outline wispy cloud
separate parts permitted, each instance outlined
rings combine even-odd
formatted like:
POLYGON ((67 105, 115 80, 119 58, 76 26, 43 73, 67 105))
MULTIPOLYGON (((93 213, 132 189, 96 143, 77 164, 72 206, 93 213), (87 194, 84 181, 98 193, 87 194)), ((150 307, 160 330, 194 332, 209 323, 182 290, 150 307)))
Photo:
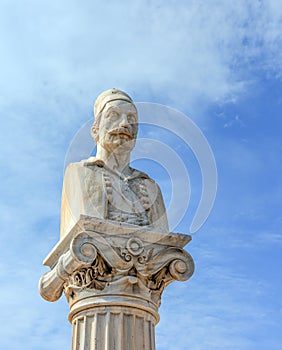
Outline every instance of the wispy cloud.
POLYGON ((277 0, 265 2, 237 1, 231 4, 224 1, 218 1, 210 3, 193 2, 176 6, 167 2, 156 4, 149 2, 138 1, 133 4, 118 4, 114 2, 102 4, 87 2, 79 6, 73 2, 54 4, 30 1, 22 5, 13 6, 13 2, 4 2, 1 18, 4 50, 1 56, 1 66, 5 67, 1 86, 4 102, 11 94, 30 100, 45 93, 58 95, 63 94, 76 101, 87 103, 93 100, 99 91, 114 85, 124 88, 145 101, 148 96, 158 95, 158 102, 168 102, 178 106, 196 106, 199 100, 208 102, 214 100, 223 101, 244 92, 244 84, 253 79, 248 73, 254 69, 267 69, 281 75, 281 9, 277 0))
MULTIPOLYGON (((236 273, 234 268, 233 272, 222 266, 215 268, 210 266, 205 268, 201 267, 201 271, 184 285, 179 285, 169 289, 163 299, 163 305, 161 309, 161 322, 160 329, 157 328, 157 343, 160 349, 190 348, 203 350, 209 348, 214 350, 221 349, 265 349, 266 345, 278 350, 277 344, 270 337, 266 339, 263 329, 276 324, 274 320, 262 303, 260 305, 256 295, 262 291, 261 300, 266 297, 267 290, 255 280, 251 280, 249 276, 236 273), (231 291, 236 289, 236 294, 231 291)), ((276 322, 281 316, 277 315, 276 322)), ((202 261, 206 259, 202 257, 202 261)))
MULTIPOLYGON (((281 152, 280 139, 271 127, 273 110, 262 111, 269 121, 267 131, 261 127, 268 138, 259 141, 235 130, 253 133, 253 129, 240 112, 222 117, 220 126, 215 130, 218 118, 204 113, 211 104, 222 106, 226 103, 237 104, 267 77, 280 82, 282 70, 282 9, 280 0, 228 2, 221 0, 211 2, 193 1, 174 4, 167 1, 106 2, 108 3, 64 1, 57 2, 28 0, 23 2, 3 0, 0 5, 0 39, 2 47, 0 56, 1 172, 1 257, 0 261, 2 313, 5 321, 1 327, 1 346, 8 350, 69 348, 71 336, 67 318, 68 308, 65 299, 51 305, 41 299, 37 291, 37 280, 46 269, 40 265, 42 260, 59 238, 60 199, 65 155, 70 141, 79 128, 92 116, 93 101, 102 90, 114 86, 127 90, 135 100, 163 103, 181 110, 199 120, 210 133, 219 169, 219 191, 214 213, 210 216, 210 222, 188 247, 196 261, 196 275, 187 283, 171 285, 165 293, 161 310, 161 322, 157 329, 158 349, 195 349, 278 350, 282 346, 280 325, 281 307, 275 287, 281 287, 276 269, 281 265, 280 242, 281 214, 278 209, 282 194, 277 179, 281 171, 277 157, 281 152)), ((199 194, 198 175, 193 167, 191 182, 194 191, 199 194)), ((177 148, 186 161, 191 156, 177 148)), ((163 178, 162 187, 167 190, 170 184, 163 178)), ((188 227, 187 218, 182 227, 188 227)), ((184 177, 177 177, 179 183, 184 177)))

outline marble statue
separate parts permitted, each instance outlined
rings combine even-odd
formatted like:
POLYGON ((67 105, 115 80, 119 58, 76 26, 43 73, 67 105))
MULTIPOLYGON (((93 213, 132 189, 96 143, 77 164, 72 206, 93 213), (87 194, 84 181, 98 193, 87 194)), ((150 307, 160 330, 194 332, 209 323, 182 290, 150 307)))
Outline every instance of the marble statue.
POLYGON ((72 350, 155 350, 155 327, 160 318, 158 311, 160 306, 162 293, 169 284, 175 281, 186 281, 192 276, 194 269, 193 259, 183 248, 191 239, 191 235, 169 232, 166 213, 159 187, 149 176, 129 166, 131 152, 135 144, 138 128, 138 112, 132 100, 126 93, 116 89, 111 89, 104 92, 97 98, 94 108, 95 120, 91 132, 97 146, 97 156, 68 165, 65 175, 62 196, 61 225, 61 238, 54 248, 48 254, 43 263, 51 269, 39 279, 39 292, 46 301, 57 301, 64 292, 70 308, 69 318, 72 325, 72 350))
POLYGON ((130 154, 135 145, 138 129, 138 114, 137 109, 132 100, 125 92, 117 89, 111 89, 100 94, 95 103, 94 108, 95 121, 90 131, 97 145, 97 156, 75 163, 69 164, 65 174, 62 196, 61 223, 61 237, 68 233, 79 219, 80 215, 86 215, 102 219, 127 223, 140 226, 145 226, 159 232, 169 233, 166 213, 161 192, 158 185, 146 174, 130 167, 130 154))

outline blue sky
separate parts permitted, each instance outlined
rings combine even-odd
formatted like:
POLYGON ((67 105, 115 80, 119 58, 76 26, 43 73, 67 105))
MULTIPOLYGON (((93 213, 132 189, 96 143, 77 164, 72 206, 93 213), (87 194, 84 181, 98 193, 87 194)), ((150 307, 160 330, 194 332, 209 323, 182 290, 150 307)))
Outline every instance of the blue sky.
MULTIPOLYGON (((38 295, 37 282, 47 268, 42 266, 43 259, 59 239, 60 200, 65 158, 70 143, 79 128, 92 117, 93 102, 99 93, 111 87, 124 88, 136 101, 161 103, 179 110, 190 117, 203 131, 214 153, 218 171, 218 193, 211 215, 187 247, 196 264, 195 274, 188 282, 171 284, 165 291, 160 312, 161 320, 156 329, 158 350, 186 349, 201 350, 279 350, 282 342, 282 307, 281 296, 282 282, 281 188, 282 33, 282 4, 280 0, 257 1, 139 1, 109 1, 105 4, 97 1, 27 1, 1 0, 0 5, 0 54, 1 178, 1 223, 0 294, 2 318, 1 347, 7 350, 70 348, 71 327, 67 320, 68 304, 63 298, 55 303, 47 303, 38 295)), ((192 208, 174 231, 188 232, 201 184, 200 173, 192 153, 180 146, 179 151, 190 169, 192 208)), ((144 162, 142 170, 152 175, 167 193, 171 190, 161 169, 144 162)))

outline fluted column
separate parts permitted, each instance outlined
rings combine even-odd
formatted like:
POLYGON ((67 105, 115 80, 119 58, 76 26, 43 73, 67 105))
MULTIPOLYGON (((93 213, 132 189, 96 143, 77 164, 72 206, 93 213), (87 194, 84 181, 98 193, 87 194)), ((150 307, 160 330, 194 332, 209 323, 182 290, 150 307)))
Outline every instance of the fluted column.
POLYGON ((93 310, 79 312, 72 320, 73 329, 72 350, 135 350, 146 349, 155 350, 155 331, 154 329, 156 321, 152 315, 139 309, 113 306, 111 307, 97 307, 93 310))
POLYGON ((165 234, 142 229, 133 225, 123 225, 106 222, 98 219, 83 216, 75 226, 57 245, 45 259, 44 264, 51 267, 51 271, 43 275, 39 283, 39 289, 42 297, 49 301, 55 301, 60 297, 63 291, 70 306, 69 320, 72 324, 73 328, 72 350, 155 350, 155 326, 159 320, 158 309, 160 305, 162 292, 168 284, 176 280, 183 281, 191 277, 194 270, 194 265, 191 257, 182 247, 192 239, 187 235, 171 233, 165 234))

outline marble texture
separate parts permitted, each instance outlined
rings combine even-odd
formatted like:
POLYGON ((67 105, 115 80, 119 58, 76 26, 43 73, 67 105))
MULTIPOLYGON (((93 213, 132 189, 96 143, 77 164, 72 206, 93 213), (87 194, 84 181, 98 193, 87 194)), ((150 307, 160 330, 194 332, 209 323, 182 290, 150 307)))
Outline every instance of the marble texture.
POLYGON ((183 248, 192 238, 188 235, 169 232, 166 212, 161 192, 156 182, 146 174, 129 166, 131 152, 135 144, 138 130, 138 112, 131 98, 125 92, 115 89, 110 89, 101 94, 97 99, 94 107, 95 119, 91 132, 97 146, 96 156, 68 166, 65 174, 62 195, 60 240, 44 260, 44 264, 51 269, 42 276, 39 282, 39 290, 42 297, 48 301, 57 301, 64 292, 70 307, 69 319, 73 327, 72 350, 155 350, 155 327, 159 320, 158 310, 161 303, 161 296, 167 285, 174 281, 185 281, 192 276, 194 269, 193 259, 183 248))
POLYGON ((161 192, 158 185, 144 173, 135 169, 129 168, 129 175, 125 178, 121 175, 113 171, 103 162, 93 157, 86 160, 75 163, 71 163, 68 167, 65 174, 62 195, 61 224, 61 238, 70 230, 79 219, 80 215, 86 215, 108 220, 135 224, 162 232, 168 232, 168 226, 166 213, 161 192))
POLYGON ((190 241, 191 237, 183 234, 170 233, 166 234, 147 230, 136 225, 118 223, 105 221, 97 218, 82 216, 70 232, 57 244, 43 262, 52 269, 43 275, 39 283, 39 290, 43 298, 49 301, 57 301, 63 291, 70 306, 69 320, 73 326, 73 350, 91 350, 138 349, 151 350, 155 349, 154 329, 159 320, 158 309, 161 303, 161 296, 166 286, 174 281, 185 281, 192 276, 194 269, 193 258, 182 248, 190 241))
POLYGON ((161 192, 157 183, 146 174, 130 167, 130 154, 135 145, 138 129, 138 111, 131 98, 125 92, 115 89, 111 89, 102 93, 97 99, 94 106, 95 119, 91 131, 94 140, 97 146, 97 156, 75 163, 69 164, 65 174, 62 195, 61 220, 61 237, 68 233, 79 219, 80 215, 86 215, 108 220, 129 223, 150 228, 162 232, 169 232, 166 212, 161 192))

